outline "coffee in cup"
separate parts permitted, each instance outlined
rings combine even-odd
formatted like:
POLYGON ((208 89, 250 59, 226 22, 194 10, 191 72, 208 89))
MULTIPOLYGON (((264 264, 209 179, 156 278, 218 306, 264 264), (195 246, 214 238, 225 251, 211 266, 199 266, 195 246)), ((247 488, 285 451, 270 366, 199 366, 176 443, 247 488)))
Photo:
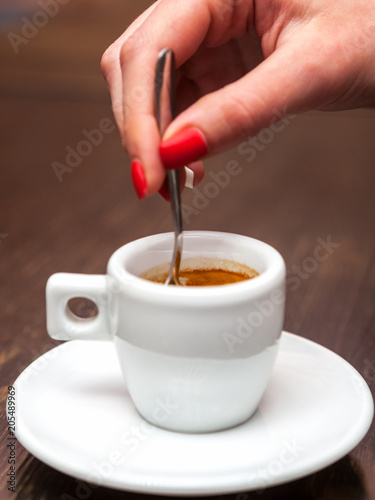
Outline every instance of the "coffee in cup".
MULTIPOLYGON (((232 261, 226 259, 197 257, 198 258, 183 259, 180 266, 179 279, 180 284, 186 286, 217 286, 235 283, 251 279, 259 275, 259 273, 248 266, 232 261)), ((164 284, 167 278, 169 270, 169 264, 166 264, 153 267, 140 275, 141 278, 154 282, 164 284)))

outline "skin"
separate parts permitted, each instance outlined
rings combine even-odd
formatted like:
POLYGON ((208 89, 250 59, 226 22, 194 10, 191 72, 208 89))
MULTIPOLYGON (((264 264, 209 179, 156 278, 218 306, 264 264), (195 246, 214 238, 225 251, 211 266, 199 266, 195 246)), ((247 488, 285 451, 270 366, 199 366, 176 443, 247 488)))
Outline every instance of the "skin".
MULTIPOLYGON (((161 141, 188 127, 195 127, 202 132, 206 140, 209 156, 233 147, 271 124, 275 121, 275 110, 283 115, 311 110, 340 110, 375 106, 375 0, 158 0, 133 23, 107 50, 103 56, 101 66, 110 91, 115 118, 122 138, 122 143, 132 160, 137 159, 142 163, 147 181, 148 195, 158 192, 165 178, 165 170, 160 160, 158 149, 161 141), (160 139, 155 117, 153 82, 158 51, 167 46, 175 51, 178 74, 177 90, 179 114, 160 139)), ((197 162, 191 165, 195 173, 195 184, 203 178, 203 163, 197 162)))

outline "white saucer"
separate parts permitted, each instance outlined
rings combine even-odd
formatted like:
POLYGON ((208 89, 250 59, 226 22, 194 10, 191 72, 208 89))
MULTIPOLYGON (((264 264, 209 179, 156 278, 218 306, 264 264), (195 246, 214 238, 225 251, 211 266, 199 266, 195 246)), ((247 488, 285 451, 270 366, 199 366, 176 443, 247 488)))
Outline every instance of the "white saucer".
POLYGON ((263 488, 296 479, 328 466, 345 455, 357 445, 369 429, 373 415, 373 400, 367 385, 355 369, 340 357, 320 345, 294 335, 284 332, 281 339, 280 350, 270 382, 256 414, 245 424, 225 431, 207 434, 182 434, 159 429, 146 423, 134 408, 121 375, 113 343, 86 341, 73 341, 60 345, 33 362, 16 380, 17 437, 24 447, 42 461, 60 471, 84 481, 124 490, 171 495, 196 495, 219 494, 263 488))

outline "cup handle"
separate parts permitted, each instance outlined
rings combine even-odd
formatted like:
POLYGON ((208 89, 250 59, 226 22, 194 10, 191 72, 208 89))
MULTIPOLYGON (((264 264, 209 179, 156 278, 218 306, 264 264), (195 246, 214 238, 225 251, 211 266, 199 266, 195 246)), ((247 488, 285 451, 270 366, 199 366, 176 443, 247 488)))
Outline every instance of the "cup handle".
POLYGON ((49 335, 54 339, 59 340, 112 340, 112 335, 110 326, 109 307, 110 296, 107 284, 107 275, 92 275, 65 273, 58 273, 51 276, 47 282, 46 289, 47 329, 49 335), (94 302, 98 309, 98 313, 96 317, 87 319, 78 318, 68 309, 68 301, 76 297, 84 297, 94 302))

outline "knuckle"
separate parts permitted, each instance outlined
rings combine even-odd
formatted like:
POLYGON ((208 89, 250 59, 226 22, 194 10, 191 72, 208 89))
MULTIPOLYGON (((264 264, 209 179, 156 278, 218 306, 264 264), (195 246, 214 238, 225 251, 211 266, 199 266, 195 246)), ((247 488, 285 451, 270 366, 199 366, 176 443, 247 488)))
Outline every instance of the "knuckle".
POLYGON ((130 35, 123 44, 120 50, 120 62, 121 66, 125 66, 128 62, 132 60, 145 50, 145 41, 141 35, 135 33, 130 35))
POLYGON ((118 57, 118 52, 114 44, 113 44, 109 47, 108 47, 102 56, 100 64, 100 66, 103 76, 107 79, 112 70, 114 65, 117 61, 118 57))

